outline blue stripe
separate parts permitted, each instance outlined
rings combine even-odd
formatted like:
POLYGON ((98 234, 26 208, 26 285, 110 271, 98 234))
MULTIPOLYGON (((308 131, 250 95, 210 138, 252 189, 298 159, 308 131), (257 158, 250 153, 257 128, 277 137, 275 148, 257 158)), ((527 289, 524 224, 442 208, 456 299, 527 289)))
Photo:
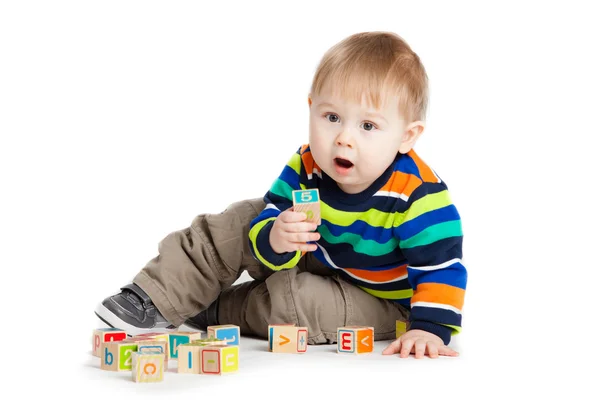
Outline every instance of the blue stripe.
POLYGON ((422 180, 417 166, 413 159, 409 156, 403 156, 398 159, 395 165, 394 171, 397 171, 414 175, 418 177, 418 178, 422 180))
POLYGON ((454 205, 449 205, 442 208, 427 212, 409 221, 403 223, 395 229, 397 236, 402 240, 406 240, 412 237, 427 228, 440 223, 451 221, 460 220, 460 217, 456 208, 454 205))
POLYGON ((452 311, 443 309, 426 307, 415 306, 411 308, 411 320, 419 320, 428 321, 440 324, 446 324, 450 325, 461 326, 462 316, 452 311))
POLYGON ((371 240, 381 244, 387 243, 391 239, 393 238, 393 232, 392 228, 374 227, 363 221, 356 221, 347 227, 334 224, 326 220, 322 220, 322 225, 325 225, 334 236, 340 236, 345 233, 352 233, 360 236, 365 240, 371 240))
POLYGON ((466 289, 467 277, 467 272, 463 264, 457 262, 441 270, 426 271, 416 270, 412 268, 408 268, 408 279, 412 287, 416 288, 418 284, 425 283, 438 283, 445 284, 461 288, 462 289, 466 289))
MULTIPOLYGON (((291 186, 293 189, 298 190, 300 189, 299 182, 299 176, 294 169, 293 170, 290 166, 286 165, 280 175, 279 178, 291 186)), ((291 197, 291 192, 290 195, 291 197)))
POLYGON ((451 237, 426 245, 403 249, 403 254, 411 261, 409 265, 420 266, 437 265, 454 258, 462 259, 462 237, 451 237))

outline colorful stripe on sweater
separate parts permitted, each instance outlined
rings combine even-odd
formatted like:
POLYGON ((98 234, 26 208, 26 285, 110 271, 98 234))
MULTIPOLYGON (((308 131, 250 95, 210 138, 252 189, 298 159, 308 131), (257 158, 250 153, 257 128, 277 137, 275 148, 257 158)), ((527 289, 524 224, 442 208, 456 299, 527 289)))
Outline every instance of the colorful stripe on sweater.
POLYGON ((446 184, 417 155, 414 150, 406 154, 398 154, 391 166, 365 191, 353 195, 344 193, 332 179, 323 172, 313 160, 309 146, 303 145, 291 158, 264 198, 268 206, 251 222, 249 238, 251 249, 255 258, 274 271, 293 268, 303 255, 300 251, 276 255, 269 243, 269 234, 274 221, 281 212, 292 206, 292 190, 318 188, 320 193, 322 224, 317 228, 321 236, 314 255, 326 265, 335 270, 343 277, 374 296, 390 300, 411 308, 410 329, 422 329, 440 336, 447 345, 451 335, 461 331, 462 310, 468 274, 462 262, 462 230, 460 216, 450 197, 446 184))

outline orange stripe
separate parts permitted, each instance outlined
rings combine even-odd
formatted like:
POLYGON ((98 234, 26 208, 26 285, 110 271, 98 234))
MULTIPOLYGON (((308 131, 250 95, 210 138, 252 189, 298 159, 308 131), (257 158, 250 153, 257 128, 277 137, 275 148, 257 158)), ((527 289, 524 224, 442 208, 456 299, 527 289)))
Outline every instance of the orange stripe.
POLYGON ((302 161, 306 174, 311 174, 313 173, 313 169, 316 168, 319 173, 321 172, 320 168, 316 164, 313 159, 310 151, 305 151, 308 147, 308 145, 303 145, 301 149, 301 155, 302 161))
POLYGON ((386 282, 407 274, 407 264, 402 265, 392 269, 381 271, 372 271, 357 269, 349 268, 345 268, 344 271, 346 271, 361 279, 365 279, 370 281, 379 282, 386 282))
POLYGON ((405 196, 409 197, 415 189, 419 187, 422 182, 418 177, 414 175, 398 171, 394 171, 391 177, 381 189, 381 191, 387 191, 405 195, 405 196))
POLYGON ((408 152, 408 155, 412 158, 416 165, 419 171, 421 178, 424 182, 438 182, 438 179, 435 175, 432 169, 423 162, 413 149, 408 152))
POLYGON ((422 283, 417 285, 417 289, 411 300, 411 304, 420 301, 427 302, 450 305, 460 310, 462 309, 464 300, 465 290, 463 289, 445 284, 437 283, 422 283))

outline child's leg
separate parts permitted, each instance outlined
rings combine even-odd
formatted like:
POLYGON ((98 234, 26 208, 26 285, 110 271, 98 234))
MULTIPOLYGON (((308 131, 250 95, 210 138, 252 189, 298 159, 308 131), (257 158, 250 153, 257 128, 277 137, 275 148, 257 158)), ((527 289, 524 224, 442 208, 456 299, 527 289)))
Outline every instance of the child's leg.
POLYGON ((233 203, 221 214, 201 214, 194 219, 190 227, 169 234, 159 243, 158 256, 152 259, 135 277, 132 284, 124 286, 121 293, 106 298, 98 307, 96 311, 99 317, 110 325, 125 329, 131 334, 137 334, 147 330, 156 330, 158 320, 162 321, 165 328, 169 325, 178 326, 208 307, 218 296, 222 290, 234 283, 245 269, 254 279, 265 279, 270 273, 255 260, 250 252, 248 238, 249 224, 264 208, 264 201, 260 198, 233 203))
POLYGON ((325 276, 314 274, 322 271, 311 270, 310 262, 289 270, 277 272, 264 281, 246 282, 229 288, 223 291, 219 299, 218 314, 218 324, 238 324, 242 334, 267 338, 268 323, 291 323, 308 328, 309 337, 308 344, 337 343, 337 328, 349 325, 362 325, 374 327, 375 340, 387 340, 395 338, 395 320, 408 320, 409 313, 406 309, 390 301, 374 297, 361 289, 335 276, 325 276))

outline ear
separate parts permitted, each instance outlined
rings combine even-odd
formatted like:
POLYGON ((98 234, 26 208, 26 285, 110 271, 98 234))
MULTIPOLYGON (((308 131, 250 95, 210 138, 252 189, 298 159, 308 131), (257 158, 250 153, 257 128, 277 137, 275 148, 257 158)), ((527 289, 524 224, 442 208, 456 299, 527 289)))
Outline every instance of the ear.
POLYGON ((400 145, 399 152, 405 154, 409 152, 413 147, 425 129, 425 125, 423 121, 415 121, 408 125, 404 133, 404 136, 400 145))

